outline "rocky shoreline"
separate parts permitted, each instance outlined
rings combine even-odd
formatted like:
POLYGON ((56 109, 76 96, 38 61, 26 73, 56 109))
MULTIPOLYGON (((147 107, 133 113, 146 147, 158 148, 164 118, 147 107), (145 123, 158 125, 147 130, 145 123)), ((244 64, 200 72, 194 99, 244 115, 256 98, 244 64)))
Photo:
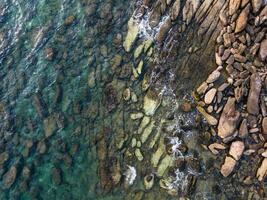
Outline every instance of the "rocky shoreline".
POLYGON ((216 41, 215 60, 218 68, 209 75, 206 81, 201 84, 197 89, 194 95, 197 102, 197 108, 207 122, 210 126, 210 132, 213 136, 214 143, 204 147, 211 150, 212 154, 220 155, 222 150, 228 152, 222 165, 220 171, 223 176, 227 177, 235 172, 239 161, 241 157, 257 157, 255 164, 259 168, 251 174, 247 174, 247 178, 251 178, 257 177, 258 181, 263 181, 267 173, 266 156, 267 112, 266 108, 267 104, 267 42, 266 21, 267 7, 265 1, 257 0, 247 1, 233 0, 229 2, 228 10, 220 12, 220 21, 223 27, 216 41))

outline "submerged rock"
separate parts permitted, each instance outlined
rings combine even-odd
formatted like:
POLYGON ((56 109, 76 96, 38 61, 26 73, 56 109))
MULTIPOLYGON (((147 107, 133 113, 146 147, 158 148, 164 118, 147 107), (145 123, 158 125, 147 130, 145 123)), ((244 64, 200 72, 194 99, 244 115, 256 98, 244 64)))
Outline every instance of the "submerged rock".
POLYGON ((143 107, 145 114, 149 116, 153 116, 158 107, 160 106, 161 102, 161 97, 155 92, 151 90, 149 90, 145 96, 144 98, 144 102, 143 107))
POLYGON ((258 115, 259 113, 259 98, 262 85, 261 80, 261 79, 258 73, 255 73, 251 75, 250 80, 250 87, 249 94, 247 102, 247 109, 248 113, 252 114, 253 115, 258 115))
POLYGON ((13 166, 4 174, 3 179, 3 185, 5 189, 9 189, 12 186, 16 179, 17 174, 17 170, 16 166, 13 166))
POLYGON ((227 102, 224 108, 219 121, 218 130, 218 136, 222 137, 220 138, 225 138, 230 136, 234 134, 234 132, 236 129, 238 121, 240 116, 240 112, 235 110, 235 98, 233 98, 229 97, 227 102))
POLYGON ((128 52, 130 52, 131 49, 133 44, 135 41, 137 37, 139 30, 138 24, 137 23, 134 19, 134 17, 131 17, 129 21, 128 22, 128 30, 125 40, 123 44, 124 49, 128 52))

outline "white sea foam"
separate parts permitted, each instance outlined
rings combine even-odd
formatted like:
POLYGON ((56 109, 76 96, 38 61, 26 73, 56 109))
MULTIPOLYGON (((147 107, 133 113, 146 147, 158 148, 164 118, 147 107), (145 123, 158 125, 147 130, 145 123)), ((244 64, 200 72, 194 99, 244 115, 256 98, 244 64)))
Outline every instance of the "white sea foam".
POLYGON ((126 182, 130 185, 132 185, 135 180, 137 175, 135 167, 134 167, 127 165, 128 168, 125 173, 124 172, 126 182))

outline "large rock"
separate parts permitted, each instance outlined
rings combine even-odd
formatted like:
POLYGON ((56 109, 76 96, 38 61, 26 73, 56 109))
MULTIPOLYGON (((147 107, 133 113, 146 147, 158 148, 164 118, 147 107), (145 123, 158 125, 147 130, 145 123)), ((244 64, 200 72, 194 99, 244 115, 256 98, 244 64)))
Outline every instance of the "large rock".
POLYGON ((250 114, 254 115, 258 115, 259 113, 259 97, 262 85, 261 80, 261 79, 258 73, 254 73, 250 78, 250 87, 249 94, 247 102, 247 110, 250 114))
POLYGON ((17 168, 14 166, 12 166, 9 170, 9 171, 4 174, 3 179, 3 185, 5 189, 9 189, 13 184, 15 181, 17 174, 17 168))
POLYGON ((156 41, 160 43, 164 41, 162 40, 164 40, 172 25, 171 20, 171 19, 169 16, 163 23, 160 27, 159 31, 158 32, 155 37, 156 37, 156 41))
POLYGON ((242 0, 230 0, 229 5, 229 15, 233 15, 238 9, 240 5, 241 1, 242 0))
POLYGON ((220 169, 221 174, 225 177, 229 176, 233 170, 236 164, 236 160, 232 158, 233 157, 226 156, 224 163, 221 167, 221 171, 220 169))
POLYGON ((261 60, 264 61, 265 61, 265 60, 267 57, 267 39, 266 39, 262 41, 260 46, 259 55, 261 60))
POLYGON ((232 142, 232 143, 230 147, 229 153, 237 162, 241 157, 245 148, 244 142, 240 141, 236 141, 232 142))
POLYGON ((218 129, 218 134, 221 138, 225 138, 230 136, 233 134, 236 129, 237 124, 240 116, 240 112, 235 110, 235 98, 229 97, 221 115, 219 122, 218 129))
POLYGON ((247 22, 250 9, 250 4, 248 4, 242 11, 238 17, 236 22, 235 33, 241 32, 246 26, 247 22))

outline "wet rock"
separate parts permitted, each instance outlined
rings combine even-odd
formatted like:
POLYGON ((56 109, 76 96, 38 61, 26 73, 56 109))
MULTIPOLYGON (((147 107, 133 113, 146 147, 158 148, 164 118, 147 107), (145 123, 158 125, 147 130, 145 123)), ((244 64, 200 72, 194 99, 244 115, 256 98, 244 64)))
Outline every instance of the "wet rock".
POLYGON ((123 46, 125 50, 125 51, 130 52, 131 49, 133 44, 135 41, 137 37, 139 30, 138 24, 136 22, 132 16, 128 22, 128 30, 125 40, 123 44, 123 46))
POLYGON ((92 72, 88 73, 88 84, 89 88, 94 88, 96 85, 95 75, 95 71, 90 71, 92 72))
POLYGON ((161 26, 157 34, 156 35, 156 40, 158 43, 162 43, 166 36, 166 35, 169 31, 172 25, 170 17, 168 17, 161 26))
POLYGON ((123 98, 125 101, 129 101, 131 97, 131 92, 129 88, 126 88, 123 93, 123 98))
POLYGON ((208 84, 205 82, 203 82, 197 89, 197 93, 200 95, 204 93, 205 93, 208 88, 208 84))
POLYGON ((191 104, 188 102, 183 102, 180 107, 180 109, 184 112, 190 112, 191 108, 191 104))
POLYGON ((216 94, 217 90, 216 88, 213 88, 209 90, 205 95, 204 100, 205 104, 211 104, 216 94))
POLYGON ((75 17, 71 15, 72 16, 68 16, 64 21, 64 25, 66 26, 68 26, 72 25, 75 19, 75 17))
POLYGON ((260 45, 259 55, 261 60, 264 61, 266 60, 267 56, 267 39, 266 39, 262 41, 260 45))
POLYGON ((135 155, 139 161, 142 161, 143 160, 143 156, 140 149, 138 147, 135 151, 135 155))
POLYGON ((45 153, 47 148, 45 142, 46 141, 39 141, 37 145, 37 148, 36 149, 38 153, 43 154, 45 153))
POLYGON ((130 116, 130 118, 134 120, 142 118, 144 116, 142 112, 137 112, 139 113, 132 113, 130 116))
POLYGON ((111 173, 111 177, 114 185, 115 185, 119 184, 122 176, 121 173, 121 168, 119 159, 115 158, 112 158, 110 162, 111 162, 111 170, 110 168, 111 173))
POLYGON ((229 15, 233 15, 235 12, 236 14, 236 12, 239 8, 241 1, 242 0, 230 0, 229 5, 229 15))
POLYGON ((9 159, 9 155, 8 152, 4 151, 6 152, 2 152, 0 155, 0 165, 6 164, 4 163, 9 159))
POLYGON ((243 120, 240 126, 239 131, 239 137, 244 138, 248 136, 248 130, 247 123, 247 119, 243 119, 243 120))
POLYGON ((168 155, 166 155, 162 160, 159 165, 157 171, 157 175, 158 177, 162 177, 167 169, 171 166, 172 166, 173 162, 174 161, 172 157, 168 155))
POLYGON ((199 111, 210 125, 215 125, 213 126, 217 125, 218 121, 217 119, 207 113, 204 108, 203 108, 199 106, 197 106, 198 113, 199 111))
POLYGON ((9 189, 14 183, 16 179, 17 174, 17 170, 16 166, 12 166, 3 176, 3 185, 5 189, 9 189))
POLYGON ((244 151, 245 147, 244 143, 241 141, 236 141, 232 142, 232 143, 230 147, 229 153, 237 162, 240 159, 244 151))
POLYGON ((113 86, 110 84, 108 84, 105 88, 104 92, 105 98, 105 104, 107 108, 108 112, 112 112, 117 106, 118 102, 117 95, 117 93, 113 86))
POLYGON ((161 97, 156 94, 157 93, 151 90, 149 90, 145 96, 144 99, 143 109, 146 115, 150 116, 154 115, 155 112, 160 105, 161 103, 161 97))
POLYGON ((221 115, 219 122, 218 129, 218 136, 220 136, 222 138, 226 138, 232 135, 236 129, 237 124, 240 116, 240 112, 235 110, 235 98, 233 98, 229 97, 221 115))
POLYGON ((29 167, 28 166, 24 166, 22 172, 22 177, 27 180, 28 179, 29 179, 31 175, 31 171, 29 167))
POLYGON ((249 13, 250 9, 250 5, 248 4, 242 11, 238 17, 236 22, 235 33, 241 32, 246 27, 249 13))
POLYGON ((120 54, 116 54, 110 61, 111 68, 114 70, 121 65, 122 60, 122 56, 120 54))
POLYGON ((176 0, 173 4, 173 6, 171 8, 170 12, 170 16, 172 21, 176 20, 179 14, 180 10, 180 0, 176 0))
POLYGON ((55 131, 56 129, 56 121, 53 115, 49 116, 48 118, 44 119, 43 124, 45 135, 46 138, 50 137, 55 131))
POLYGON ((154 174, 152 173, 150 174, 145 176, 144 179, 144 185, 146 190, 149 190, 153 187, 154 183, 154 174))
POLYGON ((62 181, 62 173, 60 169, 55 167, 53 169, 52 167, 52 172, 51 174, 52 180, 55 185, 60 185, 62 181))
POLYGON ((54 58, 54 54, 55 56, 54 50, 51 48, 45 48, 44 51, 44 58, 49 61, 52 61, 54 58))
POLYGON ((259 113, 259 97, 262 85, 261 80, 261 79, 258 73, 255 73, 251 75, 250 80, 250 87, 249 94, 247 102, 247 109, 248 113, 252 114, 253 115, 258 115, 259 113))
POLYGON ((236 164, 236 159, 235 161, 232 157, 226 156, 224 163, 221 167, 221 171, 220 169, 221 174, 225 177, 229 176, 234 169, 234 168, 236 164))
POLYGON ((212 72, 208 77, 206 81, 206 83, 212 83, 219 79, 221 73, 219 72, 221 71, 216 70, 212 72))
POLYGON ((267 158, 264 158, 262 162, 260 167, 258 168, 257 173, 256 175, 259 181, 263 181, 267 173, 267 158))
POLYGON ((264 117, 262 121, 262 132, 265 134, 267 134, 267 117, 264 117))

